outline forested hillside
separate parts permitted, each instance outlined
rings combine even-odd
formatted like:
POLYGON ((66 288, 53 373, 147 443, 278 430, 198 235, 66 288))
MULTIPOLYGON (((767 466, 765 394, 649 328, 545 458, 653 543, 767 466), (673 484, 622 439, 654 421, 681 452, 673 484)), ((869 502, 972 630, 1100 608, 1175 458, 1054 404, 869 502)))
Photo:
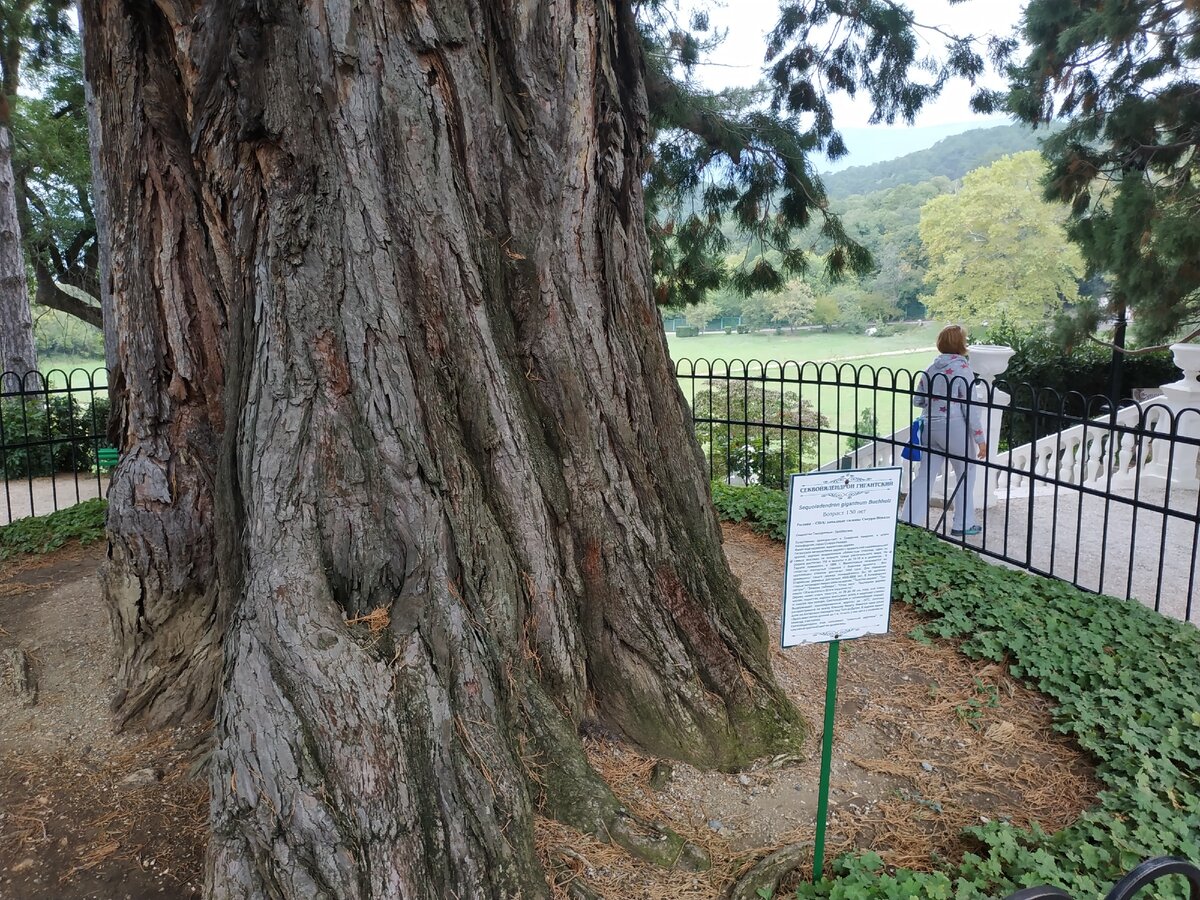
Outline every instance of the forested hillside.
POLYGON ((930 148, 871 165, 851 167, 822 177, 829 196, 834 199, 888 189, 901 185, 914 185, 940 176, 956 181, 974 169, 989 165, 1004 156, 1037 148, 1046 131, 1035 132, 1026 126, 1010 125, 968 131, 939 141, 930 148))
MULTIPOLYGON (((1063 304, 1078 299, 1075 280, 1083 271, 1061 225, 1067 212, 1060 204, 1044 204, 1039 180, 1044 168, 1035 149, 1042 133, 1018 125, 977 129, 942 140, 930 148, 889 161, 825 176, 832 210, 840 217, 847 235, 869 249, 875 264, 874 272, 832 283, 824 278, 818 260, 833 248, 821 227, 813 226, 801 239, 814 262, 808 275, 790 280, 781 291, 743 296, 731 286, 709 292, 703 304, 663 311, 670 331, 683 319, 692 325, 726 327, 739 320, 751 329, 816 325, 856 330, 900 319, 961 314, 979 322, 992 318, 1038 321, 1063 304), (938 304, 926 309, 936 285, 938 304), (957 223, 941 229, 935 219, 957 223)), ((752 268, 760 255, 775 263, 778 252, 759 248, 728 226, 722 230, 729 245, 724 262, 729 269, 752 268)))

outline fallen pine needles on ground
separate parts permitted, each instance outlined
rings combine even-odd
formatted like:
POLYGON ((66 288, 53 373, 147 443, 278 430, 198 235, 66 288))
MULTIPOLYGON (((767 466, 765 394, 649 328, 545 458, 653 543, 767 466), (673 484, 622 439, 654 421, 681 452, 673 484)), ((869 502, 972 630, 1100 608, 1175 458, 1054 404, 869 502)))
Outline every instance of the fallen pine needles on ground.
MULTIPOLYGON (((1025 885, 1052 884, 1079 898, 1100 897, 1111 884, 1146 858, 1167 855, 1200 860, 1200 654, 1200 632, 1190 625, 1170 620, 1136 603, 1084 592, 1066 583, 992 566, 972 553, 948 545, 927 532, 902 526, 896 552, 894 597, 929 618, 911 632, 919 640, 935 638, 960 640, 959 650, 969 658, 1009 664, 1009 673, 1051 698, 1056 729, 1074 739, 1096 762, 1096 776, 1104 785, 1092 810, 1056 833, 994 820, 965 830, 979 848, 939 871, 923 872, 887 865, 878 854, 844 855, 833 864, 830 876, 816 885, 800 885, 799 898, 1000 898, 1025 885)), ((714 485, 714 499, 720 513, 778 538, 786 524, 786 504, 781 491, 714 485)), ((1186 896, 1185 885, 1164 880, 1155 889, 1162 900, 1186 896)))

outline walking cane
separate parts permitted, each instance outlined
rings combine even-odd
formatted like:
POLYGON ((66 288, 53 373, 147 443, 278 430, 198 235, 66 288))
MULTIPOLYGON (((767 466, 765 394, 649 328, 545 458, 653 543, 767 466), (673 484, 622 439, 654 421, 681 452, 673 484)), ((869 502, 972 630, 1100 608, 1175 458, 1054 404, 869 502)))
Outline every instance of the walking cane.
MULTIPOLYGON (((937 524, 933 530, 938 533, 944 523, 945 518, 960 488, 966 483, 965 470, 964 468, 964 476, 959 479, 954 490, 944 502, 943 507, 943 512, 937 524)), ((947 469, 949 469, 948 458, 947 459, 947 469)))

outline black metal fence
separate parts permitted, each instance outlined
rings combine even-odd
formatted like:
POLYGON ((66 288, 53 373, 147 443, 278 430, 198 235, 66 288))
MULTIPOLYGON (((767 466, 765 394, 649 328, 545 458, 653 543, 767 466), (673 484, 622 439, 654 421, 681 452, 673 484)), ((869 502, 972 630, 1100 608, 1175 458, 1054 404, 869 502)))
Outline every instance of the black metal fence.
POLYGON ((1200 529, 1197 459, 1200 448, 1200 411, 1160 397, 1146 403, 1114 403, 1107 397, 1058 392, 1004 381, 936 385, 927 392, 916 374, 882 367, 788 362, 680 360, 676 369, 713 480, 782 488, 794 472, 824 469, 901 466, 906 500, 900 517, 1006 564, 1064 580, 1084 589, 1138 600, 1176 618, 1193 621, 1197 545, 1200 529), (922 460, 904 458, 913 441, 914 399, 950 400, 941 420, 925 418, 927 432, 917 444, 922 460), (957 418, 980 426, 981 436, 951 424, 957 418), (934 480, 934 470, 953 470, 934 480), (979 438, 987 447, 980 459, 979 438))
POLYGON ((43 515, 104 494, 107 486, 109 464, 116 458, 106 438, 109 404, 107 370, 53 370, 46 373, 31 372, 21 376, 8 371, 0 375, 0 526, 27 515, 43 515))
MULTIPOLYGON (((1194 622, 1200 507, 1197 459, 1200 454, 1200 410, 1164 400, 1116 405, 1106 397, 1042 390, 1027 384, 976 381, 954 405, 955 411, 981 422, 988 453, 980 460, 974 442, 956 445, 948 432, 924 436, 921 461, 905 459, 920 386, 914 373, 882 367, 784 362, 680 360, 676 376, 691 406, 697 438, 705 453, 711 479, 784 488, 791 473, 819 469, 901 466, 905 494, 915 498, 900 514, 916 524, 1001 562, 1068 581, 1085 589, 1138 600, 1176 618, 1194 622), (957 470, 958 475, 930 479, 933 468, 957 470)), ((0 525, 25 515, 47 513, 105 493, 114 453, 105 436, 109 405, 107 371, 100 369, 0 375, 0 525)))
MULTIPOLYGON (((1158 857, 1142 863, 1115 884, 1103 900, 1132 900, 1156 882, 1169 878, 1185 882, 1188 900, 1200 900, 1200 867, 1186 860, 1170 857, 1158 857)), ((1047 885, 1021 889, 1004 900, 1073 900, 1072 896, 1060 889, 1047 885)))

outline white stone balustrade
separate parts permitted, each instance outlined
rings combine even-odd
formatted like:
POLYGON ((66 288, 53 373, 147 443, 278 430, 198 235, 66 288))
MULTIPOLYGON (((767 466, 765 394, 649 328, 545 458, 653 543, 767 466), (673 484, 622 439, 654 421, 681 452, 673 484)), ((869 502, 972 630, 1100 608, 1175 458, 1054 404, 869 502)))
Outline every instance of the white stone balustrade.
POLYGON ((1163 404, 1170 413, 1158 416, 1153 426, 1155 433, 1164 436, 1154 438, 1149 457, 1141 476, 1149 482, 1165 483, 1169 479, 1172 489, 1196 490, 1200 485, 1197 471, 1198 447, 1192 440, 1200 439, 1200 344, 1179 343, 1171 346, 1175 364, 1184 374, 1178 381, 1162 386, 1163 397, 1151 402, 1163 404), (1172 440, 1172 431, 1174 436, 1186 440, 1172 440))
MULTIPOLYGON (((1014 352, 1013 348, 1001 345, 972 345, 969 349, 969 357, 972 368, 978 377, 984 381, 987 387, 976 386, 974 398, 983 403, 987 403, 990 395, 991 402, 986 429, 989 461, 995 461, 1005 410, 1012 400, 1009 394, 995 387, 994 380, 1006 370, 1014 352)), ((976 478, 974 503, 976 507, 984 506, 994 490, 999 476, 998 470, 988 468, 985 477, 976 478)))
MULTIPOLYGON (((1162 387, 1162 395, 1142 403, 1125 406, 1113 417, 1107 414, 998 455, 995 461, 1014 470, 1010 476, 1000 472, 993 495, 1000 500, 1025 498, 1031 494, 1028 472, 1066 484, 1079 485, 1102 491, 1132 491, 1138 484, 1165 486, 1169 476, 1172 492, 1200 489, 1200 447, 1191 441, 1200 440, 1200 344, 1176 344, 1171 347, 1177 366, 1185 373, 1182 379, 1162 387)), ((1054 492, 1055 484, 1034 478, 1033 493, 1054 492)))

